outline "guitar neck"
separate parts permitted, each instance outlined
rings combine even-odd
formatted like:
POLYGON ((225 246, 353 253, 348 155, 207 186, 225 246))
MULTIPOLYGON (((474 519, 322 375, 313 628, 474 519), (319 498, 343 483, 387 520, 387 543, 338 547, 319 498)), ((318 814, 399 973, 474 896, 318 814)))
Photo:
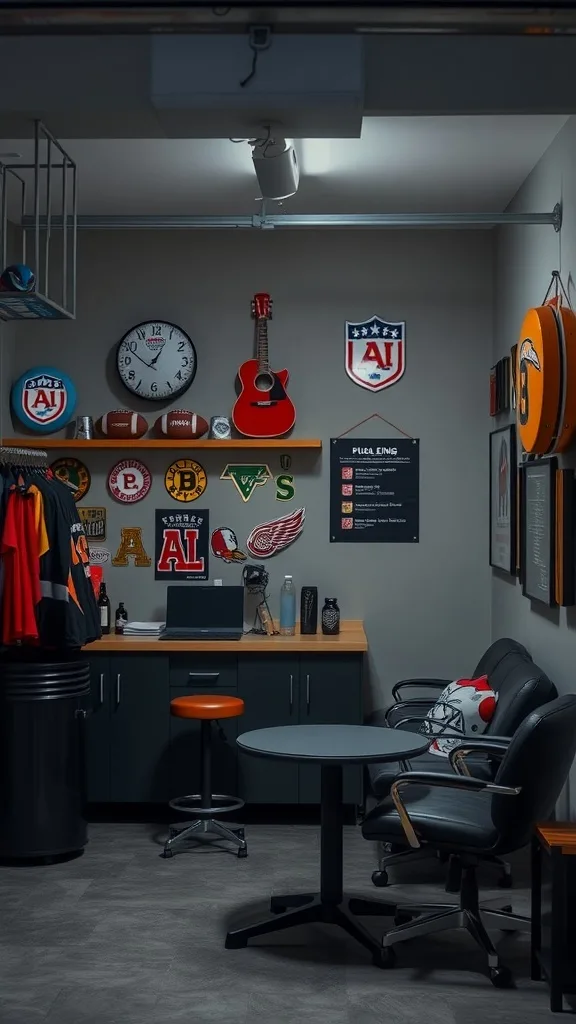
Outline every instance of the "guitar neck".
POLYGON ((257 356, 260 372, 268 372, 270 368, 269 362, 267 318, 258 318, 256 325, 257 345, 257 356))

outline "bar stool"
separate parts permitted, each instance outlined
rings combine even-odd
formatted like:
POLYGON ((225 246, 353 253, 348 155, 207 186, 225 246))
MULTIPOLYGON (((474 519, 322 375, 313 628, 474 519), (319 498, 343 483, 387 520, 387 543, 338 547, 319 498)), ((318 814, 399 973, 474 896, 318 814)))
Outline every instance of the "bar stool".
POLYGON ((200 720, 201 732, 201 758, 200 781, 201 793, 177 798, 169 801, 169 807, 182 813, 194 815, 195 819, 190 826, 170 826, 169 837, 165 844, 163 854, 165 858, 173 856, 174 846, 197 833, 210 833, 230 841, 237 847, 237 857, 246 857, 248 853, 244 828, 229 828, 214 818, 215 814, 234 811, 244 806, 244 801, 237 797, 212 793, 211 778, 212 723, 221 719, 236 717, 244 714, 244 700, 228 695, 200 695, 182 696, 171 700, 169 712, 176 717, 200 720))

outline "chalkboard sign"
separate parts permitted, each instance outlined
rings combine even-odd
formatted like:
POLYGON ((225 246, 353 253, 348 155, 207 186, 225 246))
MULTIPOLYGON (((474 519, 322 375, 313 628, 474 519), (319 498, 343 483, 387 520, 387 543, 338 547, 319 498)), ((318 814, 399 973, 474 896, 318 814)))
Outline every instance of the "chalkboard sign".
POLYGON ((361 543, 413 543, 419 541, 419 441, 415 439, 356 439, 340 438, 330 440, 330 542, 361 543))
POLYGON ((557 464, 555 457, 524 463, 521 470, 522 474, 521 498, 522 502, 521 517, 522 554, 521 559, 521 575, 523 586, 523 594, 550 607, 556 605, 555 588, 555 483, 557 464))

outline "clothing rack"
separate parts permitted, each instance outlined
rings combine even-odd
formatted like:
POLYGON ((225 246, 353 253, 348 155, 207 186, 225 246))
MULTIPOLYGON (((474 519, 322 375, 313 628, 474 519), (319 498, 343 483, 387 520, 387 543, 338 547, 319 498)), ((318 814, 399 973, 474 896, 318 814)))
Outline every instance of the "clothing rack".
POLYGON ((10 447, 0 446, 0 466, 9 466, 27 468, 48 468, 48 456, 46 451, 26 448, 10 447))

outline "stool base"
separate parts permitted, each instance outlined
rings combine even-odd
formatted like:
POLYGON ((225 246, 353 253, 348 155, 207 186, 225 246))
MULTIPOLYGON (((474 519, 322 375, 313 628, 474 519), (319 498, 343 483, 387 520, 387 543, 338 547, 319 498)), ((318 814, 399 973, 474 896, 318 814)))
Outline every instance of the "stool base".
POLYGON ((175 847, 183 841, 198 835, 207 834, 232 842, 237 848, 237 857, 242 858, 247 857, 248 853, 244 827, 231 828, 213 818, 202 820, 198 819, 186 827, 170 826, 170 838, 166 841, 162 855, 165 859, 173 856, 175 847))

